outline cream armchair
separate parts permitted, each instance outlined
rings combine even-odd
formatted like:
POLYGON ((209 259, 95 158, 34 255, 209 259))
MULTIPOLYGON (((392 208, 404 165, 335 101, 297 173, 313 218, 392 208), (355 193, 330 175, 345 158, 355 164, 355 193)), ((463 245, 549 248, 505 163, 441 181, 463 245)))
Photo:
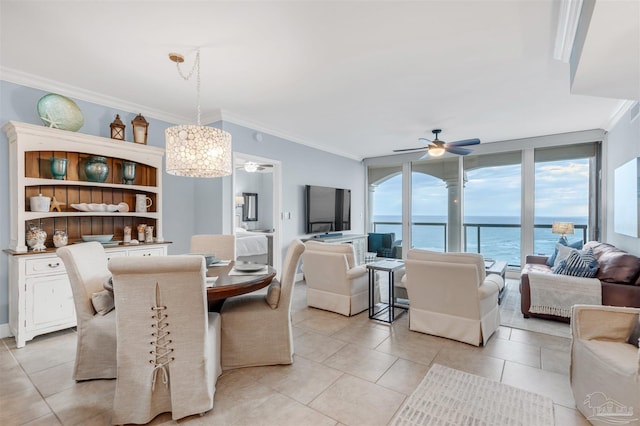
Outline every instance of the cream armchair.
POLYGON ((573 305, 571 318, 572 336, 570 380, 577 409, 593 424, 640 424, 640 396, 639 371, 640 365, 638 348, 628 342, 629 337, 637 324, 640 313, 640 309, 619 307, 588 305, 573 305))
POLYGON ((410 329, 412 330, 452 339, 478 346, 485 344, 500 324, 498 304, 498 293, 504 285, 503 279, 497 275, 486 276, 482 255, 471 253, 441 253, 412 248, 407 254, 407 258, 405 262, 406 272, 403 282, 407 290, 409 301, 410 329))
POLYGON ((307 302, 308 306, 335 312, 347 316, 353 315, 368 309, 368 270, 363 266, 355 266, 354 250, 352 244, 335 244, 312 241, 306 241, 306 249, 302 257, 304 275, 307 286, 307 302))

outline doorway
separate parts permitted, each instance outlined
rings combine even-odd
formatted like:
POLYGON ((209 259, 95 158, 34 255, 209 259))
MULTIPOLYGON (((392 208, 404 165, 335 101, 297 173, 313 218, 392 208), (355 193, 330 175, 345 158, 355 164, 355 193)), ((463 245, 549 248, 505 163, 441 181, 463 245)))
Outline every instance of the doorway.
POLYGON ((236 257, 240 260, 271 264, 279 273, 281 268, 281 226, 280 222, 281 200, 281 163, 276 160, 240 153, 234 153, 234 165, 232 199, 233 212, 231 216, 233 233, 236 237, 236 257), (263 246, 266 239, 266 250, 263 246))

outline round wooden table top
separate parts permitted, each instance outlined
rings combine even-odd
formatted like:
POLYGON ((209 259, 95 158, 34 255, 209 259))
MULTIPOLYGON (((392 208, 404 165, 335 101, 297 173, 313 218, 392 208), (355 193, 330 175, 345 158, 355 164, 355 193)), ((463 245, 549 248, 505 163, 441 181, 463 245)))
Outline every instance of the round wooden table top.
POLYGON ((213 286, 214 287, 207 287, 207 301, 212 302, 221 301, 229 297, 245 294, 265 287, 270 284, 276 274, 276 270, 270 266, 267 267, 267 272, 259 275, 228 275, 233 267, 235 262, 231 261, 229 265, 221 266, 209 266, 207 272, 207 277, 218 277, 213 286))

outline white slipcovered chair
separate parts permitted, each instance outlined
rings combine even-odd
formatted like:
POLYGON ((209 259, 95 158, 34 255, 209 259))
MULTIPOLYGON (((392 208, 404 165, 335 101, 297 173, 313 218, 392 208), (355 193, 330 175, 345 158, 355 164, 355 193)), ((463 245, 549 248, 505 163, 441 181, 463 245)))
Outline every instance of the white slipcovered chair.
POLYGON ((108 262, 104 249, 98 241, 66 246, 57 249, 56 254, 62 259, 69 278, 73 295, 77 322, 77 347, 73 377, 75 381, 94 379, 112 379, 116 377, 116 318, 114 309, 103 315, 96 312, 92 302, 92 295, 104 292, 104 283, 111 275, 107 267, 108 262))
POLYGON ((573 305, 571 318, 572 336, 570 377, 571 385, 577 409, 593 424, 640 424, 640 385, 639 378, 640 360, 638 348, 627 341, 638 323, 640 309, 619 307, 590 305, 573 305))
POLYGON ((274 279, 270 285, 267 294, 250 294, 226 299, 221 310, 222 326, 222 369, 228 369, 255 366, 289 364, 293 363, 293 346, 291 316, 291 305, 298 262, 305 248, 304 244, 298 240, 293 240, 288 248, 280 281, 274 279))
POLYGON ((180 256, 134 257, 116 257, 110 260, 109 268, 113 274, 117 324, 117 378, 112 422, 116 424, 133 423, 147 423, 160 413, 171 411, 173 420, 210 410, 213 406, 216 379, 221 374, 220 357, 220 317, 218 313, 208 313, 205 283, 206 268, 204 257, 184 255, 180 256))
POLYGON ((498 293, 505 283, 501 277, 494 274, 486 276, 483 257, 479 254, 471 253, 443 253, 411 248, 407 254, 405 276, 403 280, 407 290, 409 301, 410 329, 467 343, 477 346, 485 344, 500 324, 498 304, 498 293))
POLYGON ((308 306, 335 312, 347 316, 354 315, 368 309, 368 272, 365 266, 355 266, 354 247, 350 244, 334 244, 308 240, 305 244, 306 248, 302 256, 303 270, 307 287, 307 302, 308 306))
POLYGON ((203 234, 199 235, 194 235, 191 237, 190 248, 190 253, 195 254, 205 254, 214 253, 217 259, 228 260, 235 260, 236 243, 235 242, 235 235, 209 234, 203 234))

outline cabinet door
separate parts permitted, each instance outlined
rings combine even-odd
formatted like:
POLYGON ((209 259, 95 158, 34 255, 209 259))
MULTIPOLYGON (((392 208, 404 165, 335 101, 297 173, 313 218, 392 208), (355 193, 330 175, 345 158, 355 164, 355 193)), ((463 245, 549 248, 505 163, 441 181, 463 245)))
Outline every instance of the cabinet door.
POLYGON ((72 292, 68 278, 66 274, 61 275, 43 276, 36 278, 29 278, 26 280, 27 302, 27 328, 41 328, 65 324, 75 322, 75 311, 72 292))

